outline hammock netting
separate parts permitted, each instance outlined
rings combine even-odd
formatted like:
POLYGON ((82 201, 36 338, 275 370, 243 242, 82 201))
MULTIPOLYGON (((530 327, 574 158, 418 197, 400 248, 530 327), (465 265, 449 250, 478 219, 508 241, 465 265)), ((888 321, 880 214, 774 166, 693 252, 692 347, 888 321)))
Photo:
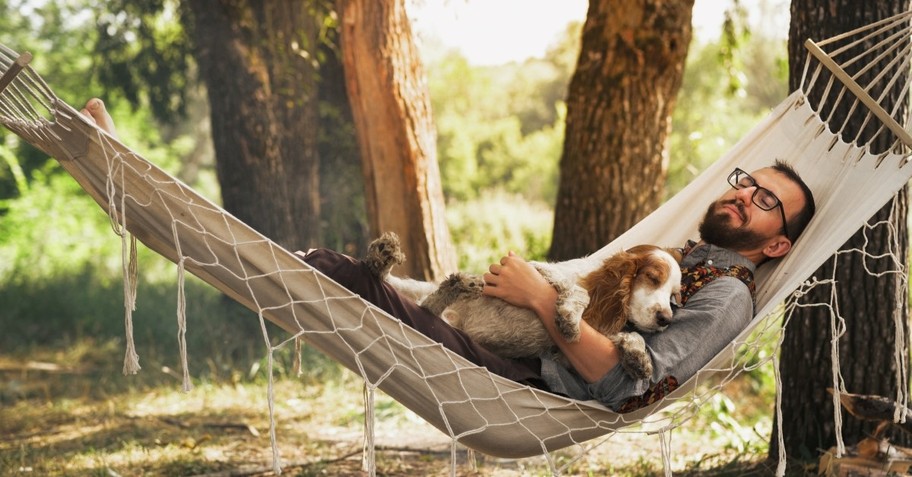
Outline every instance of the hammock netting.
MULTIPOLYGON (((568 274, 584 274, 598 266, 607 255, 643 242, 675 247, 698 235, 696 229, 706 205, 729 187, 724 179, 734 167, 751 170, 771 165, 776 158, 790 162, 813 190, 817 204, 817 215, 786 257, 757 270, 756 316, 751 325, 696 374, 663 400, 622 415, 594 401, 579 401, 518 384, 471 363, 386 314, 299 260, 292 251, 285 250, 98 128, 58 97, 18 54, 0 44, 0 121, 18 136, 52 156, 108 212, 123 243, 127 344, 124 372, 135 372, 140 368, 130 334, 135 293, 135 239, 176 263, 180 283, 188 271, 257 313, 266 335, 265 319, 287 331, 289 337, 268 351, 270 370, 274 351, 302 339, 362 377, 366 387, 366 412, 371 418, 373 395, 378 388, 452 438, 454 452, 457 443, 489 455, 511 458, 545 455, 557 473, 550 451, 579 445, 582 453, 620 431, 666 433, 689 419, 714 393, 741 373, 774 360, 777 353, 765 353, 781 341, 782 323, 797 306, 791 297, 803 295, 811 288, 832 283, 832 277, 811 277, 859 228, 887 225, 865 223, 910 180, 912 168, 907 160, 912 142, 896 107, 884 111, 882 91, 899 88, 905 98, 909 96, 909 12, 817 44, 811 42, 801 88, 786 98, 742 140, 672 199, 616 240, 590 256, 562 263, 568 274), (860 118, 871 130, 863 143, 834 122, 823 112, 839 104, 847 106, 849 119, 860 118), (884 62, 890 63, 868 84, 857 84, 864 65, 884 62), (892 146, 874 154, 869 145, 876 140, 892 146), (812 108, 811 96, 824 98, 812 108)), ((894 256, 892 273, 905 288, 905 258, 894 256)), ((186 324, 181 305, 178 320, 181 353, 186 357, 186 324)), ((840 319, 834 298, 828 303, 835 323, 840 319)), ((897 341, 898 354, 906 352, 905 338, 897 341)), ((189 388, 189 371, 184 363, 185 387, 189 388)), ((271 433, 274 450, 277 437, 274 424, 271 433)), ((365 457, 371 464, 372 454, 368 444, 365 457)), ((366 439, 370 444, 371 426, 366 426, 366 439)), ((868 253, 856 249, 838 253, 868 253)), ((179 286, 179 305, 185 300, 179 286)))

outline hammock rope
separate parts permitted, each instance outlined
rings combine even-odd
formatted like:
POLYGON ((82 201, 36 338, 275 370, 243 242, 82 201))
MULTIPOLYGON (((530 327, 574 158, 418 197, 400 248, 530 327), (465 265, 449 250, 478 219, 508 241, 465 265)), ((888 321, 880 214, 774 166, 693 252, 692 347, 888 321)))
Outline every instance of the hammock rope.
MULTIPOLYGON (((280 471, 272 377, 273 353, 284 346, 298 346, 302 339, 364 378, 366 410, 364 466, 374 472, 373 393, 381 389, 451 438, 454 466, 457 443, 489 455, 511 458, 544 455, 555 474, 561 471, 550 452, 577 445, 583 454, 619 432, 645 432, 660 436, 666 473, 670 472, 671 431, 687 420, 722 387, 742 373, 773 362, 778 389, 781 380, 775 356, 782 341, 782 328, 798 305, 796 298, 819 286, 833 286, 834 277, 819 279, 810 276, 912 178, 907 135, 888 125, 883 113, 896 123, 907 124, 909 117, 896 118, 899 108, 883 108, 884 95, 875 91, 896 89, 896 72, 908 66, 909 12, 815 44, 819 52, 809 52, 800 89, 791 94, 733 148, 672 199, 626 233, 591 256, 561 263, 567 274, 586 274, 615 251, 646 242, 675 247, 694 237, 703 207, 729 187, 723 178, 735 167, 749 170, 770 165, 777 158, 792 164, 813 190, 818 203, 817 214, 789 255, 757 270, 756 316, 751 325, 693 376, 662 400, 622 415, 594 401, 578 401, 515 383, 474 365, 351 293, 102 131, 59 98, 28 65, 15 71, 19 55, 0 44, 0 86, 0 120, 7 128, 54 158, 109 214, 123 245, 125 324, 129 335, 135 303, 135 240, 177 264, 180 289, 188 271, 257 313, 268 352, 270 433, 275 471, 280 471), (877 125, 866 140, 859 131, 849 143, 843 136, 848 119, 835 128, 832 114, 843 101, 851 101, 848 116, 862 115, 863 123, 877 125), (849 76, 852 65, 886 53, 902 58, 887 63, 892 72, 876 74, 873 83, 858 86, 862 73, 849 76), (264 320, 271 320, 291 336, 276 346, 271 346, 264 320), (883 152, 872 153, 868 145, 877 140, 891 145, 883 152), (869 49, 845 59, 861 45, 878 45, 878 54, 869 49), (816 110, 811 106, 811 93, 823 98, 816 110)), ((186 299, 181 290, 177 312, 185 390, 190 388, 189 365, 186 361, 186 299)), ((869 272, 873 275, 891 272, 904 291, 907 285, 904 257, 893 257, 891 270, 869 272)), ((129 337, 124 373, 139 370, 139 359, 129 337)), ((834 290, 829 306, 835 336, 843 327, 834 290)), ((897 336, 896 359, 908 352, 907 336, 897 336)), ((833 370, 834 394, 844 391, 838 367, 833 370)), ((861 253, 876 259, 863 249, 838 253, 861 253)), ((784 452, 780 452, 780 476, 784 469, 784 452)), ((838 364, 838 349, 834 342, 833 361, 838 364)), ((779 449, 784 449, 780 421, 779 449)), ((905 382, 904 367, 896 378, 905 382)), ((900 88, 908 92, 908 79, 900 88)), ((905 402, 902 391, 896 401, 905 402)))

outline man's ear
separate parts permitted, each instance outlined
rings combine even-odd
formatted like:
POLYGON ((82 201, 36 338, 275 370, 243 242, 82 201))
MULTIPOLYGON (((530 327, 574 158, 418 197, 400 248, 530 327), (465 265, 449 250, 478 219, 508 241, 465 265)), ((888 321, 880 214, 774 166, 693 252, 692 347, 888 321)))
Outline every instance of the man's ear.
POLYGON ((790 251, 792 244, 790 240, 783 235, 780 235, 770 241, 763 249, 762 252, 767 258, 777 258, 783 256, 790 251))

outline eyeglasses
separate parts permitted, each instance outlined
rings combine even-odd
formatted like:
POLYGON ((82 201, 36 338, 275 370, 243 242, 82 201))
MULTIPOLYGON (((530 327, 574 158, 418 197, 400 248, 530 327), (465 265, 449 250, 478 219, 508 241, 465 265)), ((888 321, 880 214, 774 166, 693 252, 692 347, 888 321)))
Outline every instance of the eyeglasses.
POLYGON ((755 188, 751 198, 753 204, 765 211, 770 211, 778 207, 781 214, 783 225, 782 229, 785 236, 790 237, 788 233, 786 215, 784 211, 784 207, 781 200, 770 190, 758 185, 755 179, 742 169, 736 168, 728 177, 728 182, 734 189, 738 190, 753 187, 755 188))

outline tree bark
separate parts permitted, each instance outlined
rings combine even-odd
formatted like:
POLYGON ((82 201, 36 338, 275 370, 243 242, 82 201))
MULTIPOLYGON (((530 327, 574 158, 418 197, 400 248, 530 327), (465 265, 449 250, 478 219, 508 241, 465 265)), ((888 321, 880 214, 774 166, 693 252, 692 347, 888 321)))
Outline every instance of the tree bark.
POLYGON ((657 207, 662 201, 668 162, 666 143, 671 125, 671 116, 682 80, 687 52, 692 34, 691 23, 693 0, 671 2, 660 0, 592 0, 590 4, 583 32, 580 57, 568 90, 566 132, 560 167, 560 180, 555 212, 553 240, 549 255, 552 260, 576 258, 594 252, 629 228, 657 207))
POLYGON ((366 207, 372 237, 391 230, 399 235, 407 260, 397 272, 416 278, 436 281, 455 269, 456 261, 444 215, 444 202, 436 156, 436 135, 431 111, 429 94, 405 9, 404 0, 379 2, 371 0, 339 0, 337 4, 341 23, 340 40, 347 87, 362 157, 366 207))
MULTIPOLYGON (((896 396, 896 365, 893 355, 895 331, 893 312, 899 310, 905 324, 908 317, 906 294, 896 300, 897 283, 894 275, 872 276, 865 268, 875 272, 896 268, 887 259, 866 258, 855 253, 840 255, 835 263, 831 260, 813 275, 821 277, 836 276, 836 293, 839 312, 845 319, 845 334, 839 341, 841 371, 848 393, 896 396)), ((786 452, 789 457, 810 460, 818 458, 821 449, 827 449, 836 444, 833 402, 826 388, 834 386, 831 373, 830 310, 824 307, 801 307, 794 312, 787 326, 781 349, 782 413, 786 452)), ((822 40, 904 11, 909 1, 883 0, 860 2, 849 0, 793 0, 791 6, 791 25, 789 35, 790 90, 799 88, 807 52, 803 44, 806 39, 822 40)), ((875 256, 893 251, 904 264, 908 253, 907 196, 905 188, 893 203, 887 204, 870 222, 890 221, 895 237, 882 225, 869 230, 859 230, 842 249, 863 248, 875 256)), ((847 415, 843 421, 842 432, 846 444, 858 443, 874 426, 847 415)), ((832 289, 819 287, 801 302, 828 303, 832 289)), ((834 113, 830 124, 842 124, 852 100, 844 100, 834 113)), ((888 111, 899 101, 907 102, 896 88, 887 95, 885 107, 888 111)), ((854 120, 844 130, 844 139, 851 141, 862 124, 854 120)), ((774 459, 779 453, 777 432, 774 428, 769 455, 774 459)), ((857 80, 863 85, 881 70, 877 66, 857 80)), ((864 143, 874 129, 869 125, 861 133, 860 142, 864 143)), ((884 151, 890 145, 874 143, 870 149, 875 153, 884 151)), ((853 65, 849 75, 870 64, 853 65)), ((809 99, 815 105, 820 105, 820 94, 809 99)), ((898 78, 897 85, 904 85, 908 79, 898 78)), ((903 336, 908 336, 908 325, 903 325, 903 336)), ((870 91, 877 98, 881 91, 870 91)), ((905 103, 899 114, 904 117, 905 103)), ((859 48, 869 48, 874 45, 860 45, 859 48)))
POLYGON ((320 208, 316 110, 317 76, 315 55, 319 21, 310 2, 275 0, 264 2, 249 0, 187 0, 192 20, 191 33, 201 76, 208 89, 217 172, 225 209, 282 246, 305 249, 320 244, 319 216, 320 208))

